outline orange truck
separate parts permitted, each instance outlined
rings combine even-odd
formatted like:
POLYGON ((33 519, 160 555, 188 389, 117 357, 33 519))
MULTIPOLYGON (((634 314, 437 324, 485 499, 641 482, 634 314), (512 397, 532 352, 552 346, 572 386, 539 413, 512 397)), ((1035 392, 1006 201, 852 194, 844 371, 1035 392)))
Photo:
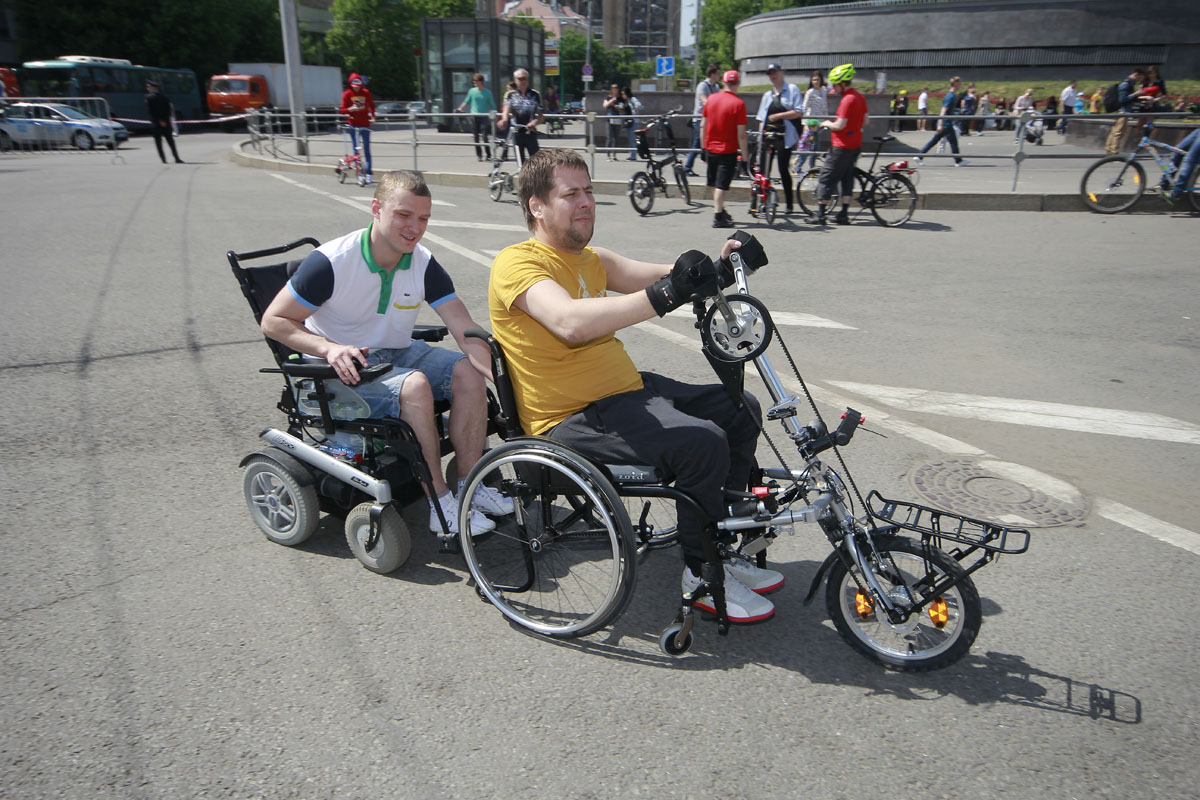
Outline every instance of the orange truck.
MULTIPOLYGON (((244 113, 251 110, 269 106, 286 110, 290 104, 289 84, 286 65, 275 63, 250 63, 230 63, 228 73, 211 76, 208 83, 207 100, 210 113, 221 116, 244 113)), ((303 102, 306 107, 335 108, 339 106, 343 89, 341 71, 336 67, 305 65, 301 67, 303 102)))

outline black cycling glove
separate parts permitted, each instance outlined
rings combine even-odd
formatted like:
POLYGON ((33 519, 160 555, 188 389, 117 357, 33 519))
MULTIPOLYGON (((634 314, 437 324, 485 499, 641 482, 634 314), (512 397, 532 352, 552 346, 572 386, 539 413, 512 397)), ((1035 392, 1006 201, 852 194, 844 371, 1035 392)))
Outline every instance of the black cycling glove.
POLYGON ((689 250, 678 258, 670 273, 644 289, 657 316, 662 316, 690 301, 693 295, 711 296, 718 292, 716 267, 708 256, 697 250, 689 250))
MULTIPOLYGON (((762 245, 754 236, 738 230, 728 238, 741 242, 741 246, 736 250, 748 269, 753 272, 769 263, 762 245)), ((717 260, 716 265, 718 270, 721 289, 726 288, 735 282, 735 277, 730 259, 723 257, 717 260)))

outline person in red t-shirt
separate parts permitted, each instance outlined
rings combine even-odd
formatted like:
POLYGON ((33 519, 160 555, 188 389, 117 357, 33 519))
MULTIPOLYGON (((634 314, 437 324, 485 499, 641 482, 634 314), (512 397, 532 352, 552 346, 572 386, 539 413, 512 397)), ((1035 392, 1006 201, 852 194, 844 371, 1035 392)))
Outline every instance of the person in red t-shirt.
POLYGON ((707 185, 713 188, 714 210, 713 228, 726 228, 733 227, 732 217, 724 210, 724 197, 737 170, 739 154, 746 158, 747 150, 747 114, 745 104, 736 94, 740 81, 739 73, 735 70, 728 70, 723 74, 724 91, 713 93, 705 103, 701 112, 701 139, 707 162, 707 185))
POLYGON ((853 192, 853 172, 862 146, 863 130, 868 118, 866 101, 862 94, 854 89, 851 82, 856 73, 852 64, 843 64, 832 69, 829 73, 829 81, 842 96, 834 120, 823 121, 820 126, 830 129, 832 136, 832 147, 824 162, 820 172, 817 192, 818 208, 815 223, 821 225, 826 225, 826 206, 836 187, 840 185, 841 207, 835 219, 838 225, 849 224, 848 206, 853 192))
POLYGON ((372 94, 365 86, 362 77, 356 73, 352 73, 348 79, 349 87, 343 94, 339 112, 347 116, 352 145, 357 150, 360 137, 361 137, 367 185, 372 183, 372 163, 370 147, 370 128, 375 115, 375 105, 372 94))

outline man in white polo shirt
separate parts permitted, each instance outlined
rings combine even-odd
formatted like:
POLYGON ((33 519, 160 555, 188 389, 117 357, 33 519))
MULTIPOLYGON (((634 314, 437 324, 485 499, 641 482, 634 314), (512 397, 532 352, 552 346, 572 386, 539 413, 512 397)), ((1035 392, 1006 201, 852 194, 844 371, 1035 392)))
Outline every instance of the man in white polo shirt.
MULTIPOLYGON (((372 417, 399 417, 413 428, 432 477, 432 488, 453 534, 458 532, 458 502, 441 475, 439 442, 434 422, 434 400, 450 401, 449 437, 456 453, 459 474, 464 477, 481 455, 486 433, 486 376, 490 376, 490 357, 482 341, 465 338, 465 329, 478 327, 457 295, 449 275, 425 246, 419 244, 430 218, 432 201, 428 186, 418 172, 389 172, 378 184, 371 206, 373 222, 365 228, 327 242, 309 254, 263 314, 262 332, 294 350, 329 361, 341 379, 369 404, 372 417), (463 352, 458 353, 411 338, 421 303, 426 301, 442 319, 463 352), (393 364, 393 370, 375 381, 360 383, 358 368, 385 362, 393 364)), ((511 514, 512 500, 485 486, 473 497, 470 529, 476 535, 495 528, 495 523, 482 514, 511 514)), ((430 529, 442 532, 430 497, 430 529)))

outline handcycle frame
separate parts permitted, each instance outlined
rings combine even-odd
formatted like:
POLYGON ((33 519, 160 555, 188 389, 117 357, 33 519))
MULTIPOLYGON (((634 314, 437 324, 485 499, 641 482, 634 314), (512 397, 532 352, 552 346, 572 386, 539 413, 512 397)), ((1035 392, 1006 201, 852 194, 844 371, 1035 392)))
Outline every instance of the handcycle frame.
POLYGON ((528 131, 528 124, 518 123, 510 119, 508 123, 508 129, 504 137, 495 136, 492 145, 492 167, 488 177, 489 195, 494 202, 498 202, 506 192, 513 194, 517 194, 517 183, 523 163, 520 147, 515 146, 515 135, 517 131, 528 131), (515 152, 516 171, 512 173, 503 170, 502 166, 507 160, 508 151, 511 147, 515 152))
MULTIPOLYGON (((877 145, 869 169, 865 171, 856 165, 853 174, 858 190, 854 196, 861 208, 856 214, 865 209, 869 209, 878 223, 886 227, 898 227, 911 219, 918 200, 918 194, 914 184, 904 173, 911 169, 890 169, 886 166, 876 172, 876 167, 883 145, 894 140, 894 136, 874 136, 877 145), (895 208, 897 213, 886 213, 890 209, 895 208)), ((815 217, 817 212, 816 203, 818 179, 821 169, 815 167, 805 172, 796 185, 796 201, 801 212, 815 217)))
MULTIPOLYGON (((695 499, 646 466, 597 464, 551 438, 523 436, 516 415, 515 395, 506 360, 496 340, 478 329, 467 334, 485 340, 491 347, 500 411, 496 426, 507 442, 485 455, 466 478, 465 497, 487 483, 513 499, 517 508, 511 528, 476 537, 460 534, 461 545, 478 592, 512 622, 540 634, 563 638, 586 635, 607 626, 626 607, 634 583, 632 526, 619 498, 663 498, 686 505, 707 523, 702 539, 705 564, 698 589, 683 594, 676 617, 659 638, 660 648, 670 656, 683 655, 692 645, 696 600, 711 595, 720 635, 729 627, 720 567, 722 557, 751 559, 765 567, 767 549, 783 527, 799 522, 818 523, 833 549, 813 578, 805 603, 826 579, 826 604, 840 634, 852 647, 886 666, 902 670, 936 669, 956 661, 971 647, 981 622, 981 602, 970 575, 1003 554, 1024 553, 1029 545, 1029 532, 915 504, 885 499, 875 491, 863 502, 852 479, 848 483, 819 456, 849 443, 863 418, 849 407, 837 429, 829 432, 801 379, 805 399, 817 415, 812 424, 800 425, 797 414, 802 398, 788 394, 765 353, 773 335, 769 312, 748 293, 746 268, 735 251, 731 258, 738 293, 692 299, 705 354, 732 397, 740 397, 746 360, 754 362, 773 402, 763 417, 781 423, 804 461, 802 469, 767 467, 749 493, 726 493, 727 517, 711 521, 695 499), (612 548, 611 564, 599 572, 603 597, 593 612, 572 602, 558 604, 572 614, 542 613, 536 599, 523 596, 543 580, 537 571, 555 562, 538 560, 573 538, 602 547, 607 540, 612 548), (501 547, 508 547, 519 567, 513 580, 496 580, 510 569, 502 566, 501 547), (898 535, 903 529, 920 535, 917 541, 898 535), (946 541, 960 545, 946 553, 939 548, 946 541), (855 514, 851 488, 861 503, 855 514), (566 530, 577 521, 583 528, 566 530)), ((543 581, 552 590, 572 585, 574 576, 560 572, 543 581)))
POLYGON ((681 110, 680 106, 654 118, 643 128, 635 130, 638 156, 646 161, 646 167, 649 171, 642 170, 635 173, 629 180, 626 193, 636 211, 643 216, 649 213, 652 208, 656 192, 661 191, 665 197, 669 197, 669 186, 662 173, 667 166, 674 165, 673 173, 684 204, 690 206, 691 200, 686 171, 678 157, 674 135, 669 120, 681 110), (665 134, 670 153, 662 159, 655 159, 649 143, 649 134, 656 126, 665 134))
MULTIPOLYGON (((1176 155, 1186 155, 1188 151, 1152 138, 1150 134, 1156 124, 1152 120, 1147 120, 1142 137, 1136 148, 1126 155, 1113 155, 1097 160, 1085 172, 1081 180, 1080 189, 1081 199, 1088 208, 1098 213, 1110 214, 1123 212, 1134 206, 1147 190, 1145 171, 1140 162, 1148 154, 1163 172, 1164 178, 1170 181, 1172 191, 1179 185, 1172 161, 1176 155), (1116 177, 1109 180, 1097 177, 1096 186, 1089 186, 1089 178, 1108 164, 1120 164, 1116 177), (1133 186, 1129 194, 1117 194, 1112 192, 1125 188, 1125 180, 1132 180, 1133 186)), ((1182 193, 1189 197, 1193 210, 1200 212, 1200 186, 1196 185, 1200 177, 1200 169, 1196 169, 1190 178, 1188 186, 1182 187, 1182 193)))

